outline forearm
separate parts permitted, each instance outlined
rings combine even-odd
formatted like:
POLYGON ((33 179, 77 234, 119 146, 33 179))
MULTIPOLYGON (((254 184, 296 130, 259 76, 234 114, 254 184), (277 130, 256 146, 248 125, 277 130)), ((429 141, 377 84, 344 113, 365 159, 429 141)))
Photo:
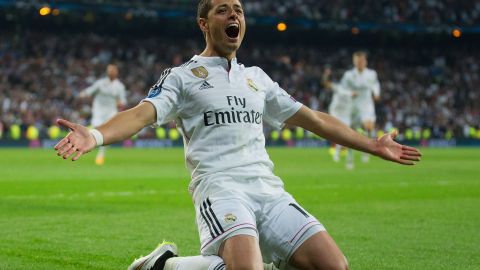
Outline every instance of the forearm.
POLYGON ((289 119, 287 123, 301 127, 314 133, 328 140, 350 148, 369 153, 375 154, 377 146, 376 141, 366 137, 353 130, 337 119, 325 113, 314 111, 304 106, 300 110, 300 111, 289 119))
POLYGON ((155 121, 155 110, 151 104, 141 103, 141 104, 131 109, 124 111, 120 112, 108 121, 97 128, 101 133, 103 135, 104 145, 106 145, 122 141, 132 136, 137 133, 143 128, 154 123, 155 121))
POLYGON ((355 131, 346 125, 336 118, 328 114, 316 111, 314 111, 318 119, 320 119, 318 124, 314 126, 315 130, 313 132, 331 141, 347 147, 366 152, 374 154, 375 152, 375 140, 366 137, 355 131))

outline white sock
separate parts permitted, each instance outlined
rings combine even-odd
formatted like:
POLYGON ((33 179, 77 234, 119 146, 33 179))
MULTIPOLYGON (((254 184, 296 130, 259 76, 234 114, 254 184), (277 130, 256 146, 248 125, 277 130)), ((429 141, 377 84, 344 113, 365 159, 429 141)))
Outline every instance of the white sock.
POLYGON ((348 148, 347 156, 346 160, 348 164, 353 164, 353 150, 350 148, 348 148))
MULTIPOLYGON (((222 258, 217 256, 191 256, 189 257, 174 257, 167 260, 165 266, 163 270, 226 270, 226 266, 222 258)), ((264 270, 277 270, 272 264, 264 264, 264 270)))
POLYGON ((342 148, 342 145, 336 144, 335 149, 335 156, 338 157, 340 156, 340 152, 342 148))
POLYGON ((191 256, 189 257, 174 257, 167 260, 165 265, 164 270, 225 270, 225 265, 221 257, 215 256, 191 256))
POLYGON ((97 158, 102 157, 106 156, 105 155, 105 151, 106 147, 104 146, 100 146, 99 148, 98 146, 97 158))

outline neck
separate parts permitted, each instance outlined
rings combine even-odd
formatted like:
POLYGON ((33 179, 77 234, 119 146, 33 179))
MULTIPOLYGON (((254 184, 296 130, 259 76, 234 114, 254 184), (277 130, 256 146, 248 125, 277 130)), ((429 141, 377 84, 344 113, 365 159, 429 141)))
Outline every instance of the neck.
POLYGON ((357 68, 358 72, 360 72, 360 73, 364 71, 365 68, 357 68))
POLYGON ((204 51, 200 54, 200 56, 209 57, 216 57, 214 56, 226 58, 228 60, 229 64, 231 60, 236 57, 236 51, 234 51, 228 54, 225 54, 221 53, 214 49, 209 46, 207 46, 204 51))

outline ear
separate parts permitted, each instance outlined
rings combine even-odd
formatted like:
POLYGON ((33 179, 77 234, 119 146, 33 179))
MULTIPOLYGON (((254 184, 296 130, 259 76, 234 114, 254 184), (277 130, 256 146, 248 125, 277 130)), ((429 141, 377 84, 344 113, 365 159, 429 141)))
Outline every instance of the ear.
POLYGON ((209 31, 209 27, 207 21, 207 19, 203 18, 199 18, 197 22, 198 22, 199 28, 200 26, 201 31, 205 33, 209 31))

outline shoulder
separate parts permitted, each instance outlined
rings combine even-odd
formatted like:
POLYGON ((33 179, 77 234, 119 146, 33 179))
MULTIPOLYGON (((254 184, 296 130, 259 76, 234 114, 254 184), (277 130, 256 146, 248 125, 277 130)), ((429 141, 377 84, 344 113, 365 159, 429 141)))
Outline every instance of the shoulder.
POLYGON ((118 79, 116 79, 115 82, 116 85, 120 87, 125 87, 124 83, 122 82, 118 79))
POLYGON ((267 73, 264 70, 257 66, 246 67, 242 65, 241 64, 241 68, 244 69, 244 72, 247 76, 262 80, 271 80, 267 73))
POLYGON ((93 83, 97 84, 101 84, 106 83, 108 82, 108 78, 107 77, 103 77, 98 79, 93 83))
POLYGON ((350 70, 346 70, 344 73, 344 77, 346 78, 349 78, 353 76, 354 72, 354 69, 348 69, 350 70))
POLYGON ((377 72, 375 70, 371 69, 367 69, 367 70, 369 73, 370 74, 373 76, 377 76, 377 72))

